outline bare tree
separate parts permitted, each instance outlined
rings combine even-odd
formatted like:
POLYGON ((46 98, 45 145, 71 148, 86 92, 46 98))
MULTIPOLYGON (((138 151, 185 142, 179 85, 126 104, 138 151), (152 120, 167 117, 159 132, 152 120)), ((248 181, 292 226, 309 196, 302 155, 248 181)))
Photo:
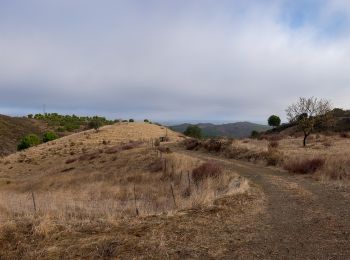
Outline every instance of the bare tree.
POLYGON ((296 123, 299 129, 303 131, 304 135, 303 144, 305 147, 307 138, 312 132, 316 125, 327 125, 331 120, 331 104, 329 100, 323 99, 318 99, 313 97, 309 98, 304 98, 300 97, 298 102, 291 105, 286 109, 287 117, 290 122, 296 123))

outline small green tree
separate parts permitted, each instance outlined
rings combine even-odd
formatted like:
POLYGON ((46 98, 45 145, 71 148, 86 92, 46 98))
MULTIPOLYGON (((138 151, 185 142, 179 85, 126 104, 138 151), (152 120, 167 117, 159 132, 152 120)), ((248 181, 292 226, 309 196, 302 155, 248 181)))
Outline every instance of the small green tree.
POLYGON ((40 144, 40 140, 38 136, 34 134, 29 134, 21 139, 20 143, 18 144, 17 149, 18 151, 23 150, 36 145, 40 144))
POLYGON ((281 122, 281 121, 280 117, 279 117, 275 115, 271 115, 268 119, 268 124, 269 126, 276 127, 280 126, 281 122))
POLYGON ((146 123, 149 123, 149 120, 148 119, 144 119, 145 124, 146 123))
POLYGON ((202 139, 202 132, 201 128, 196 125, 192 125, 188 126, 186 130, 184 132, 185 135, 191 137, 200 139, 201 137, 202 139))
POLYGON ((53 132, 49 132, 51 131, 44 133, 43 137, 43 141, 44 143, 55 140, 56 139, 58 139, 58 136, 53 132))
POLYGON ((102 126, 102 124, 101 120, 97 119, 98 118, 93 118, 88 124, 88 128, 91 129, 95 129, 96 132, 98 132, 100 127, 102 126))
POLYGON ((129 122, 134 122, 134 119, 129 119, 129 122))
POLYGON ((34 118, 33 117, 33 114, 29 114, 27 117, 30 119, 34 118))

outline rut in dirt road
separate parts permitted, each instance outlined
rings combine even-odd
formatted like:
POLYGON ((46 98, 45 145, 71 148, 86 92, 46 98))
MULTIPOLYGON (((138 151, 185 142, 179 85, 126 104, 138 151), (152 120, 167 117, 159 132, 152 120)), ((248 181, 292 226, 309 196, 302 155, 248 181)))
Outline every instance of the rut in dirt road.
POLYGON ((345 195, 350 194, 349 190, 339 190, 300 176, 291 176, 281 171, 245 162, 225 159, 210 155, 193 152, 183 152, 199 159, 220 161, 226 168, 236 172, 249 180, 251 185, 261 189, 267 200, 266 211, 257 218, 256 233, 248 244, 232 245, 232 255, 228 257, 242 258, 285 259, 350 259, 350 204, 345 195))

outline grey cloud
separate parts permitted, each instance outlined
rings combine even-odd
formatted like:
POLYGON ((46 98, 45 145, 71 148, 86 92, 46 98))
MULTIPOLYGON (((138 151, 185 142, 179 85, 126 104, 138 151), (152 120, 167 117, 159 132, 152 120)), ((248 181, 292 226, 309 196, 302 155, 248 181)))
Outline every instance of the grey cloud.
POLYGON ((223 1, 218 4, 205 0, 201 6, 195 1, 153 1, 147 6, 141 1, 83 1, 54 1, 37 1, 32 8, 19 10, 23 15, 12 19, 10 13, 0 19, 7 21, 0 26, 0 112, 10 111, 28 113, 39 109, 43 103, 53 110, 71 113, 88 113, 105 114, 111 117, 131 116, 140 118, 147 117, 159 120, 187 119, 264 120, 271 112, 283 115, 285 106, 300 96, 318 96, 332 99, 337 106, 347 107, 345 96, 350 94, 348 70, 349 66, 350 38, 344 37, 321 40, 316 27, 309 25, 296 30, 278 21, 280 6, 277 1, 270 1, 263 6, 257 1, 223 1), (40 12, 44 15, 30 18, 40 12))

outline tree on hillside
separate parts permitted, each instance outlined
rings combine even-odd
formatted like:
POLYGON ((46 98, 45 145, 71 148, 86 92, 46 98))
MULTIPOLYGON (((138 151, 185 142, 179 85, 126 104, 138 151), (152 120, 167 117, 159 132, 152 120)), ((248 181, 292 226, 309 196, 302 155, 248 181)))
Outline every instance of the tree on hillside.
POLYGON ((279 117, 275 115, 271 115, 268 119, 268 124, 269 126, 276 127, 280 126, 281 122, 281 121, 280 117, 279 117))
POLYGON ((95 129, 96 132, 98 132, 100 127, 102 126, 102 123, 100 119, 98 118, 93 118, 88 124, 88 128, 91 129, 95 129))
POLYGON ((191 125, 189 126, 188 126, 186 130, 184 132, 185 135, 191 137, 200 139, 201 137, 202 139, 202 132, 201 128, 200 128, 196 125, 191 125))
POLYGON ((332 118, 331 111, 332 110, 330 101, 323 99, 318 99, 313 97, 309 98, 304 98, 300 97, 298 102, 291 105, 286 109, 287 116, 289 121, 296 124, 300 130, 304 133, 303 145, 305 148, 307 138, 312 132, 316 125, 328 125, 332 118))

